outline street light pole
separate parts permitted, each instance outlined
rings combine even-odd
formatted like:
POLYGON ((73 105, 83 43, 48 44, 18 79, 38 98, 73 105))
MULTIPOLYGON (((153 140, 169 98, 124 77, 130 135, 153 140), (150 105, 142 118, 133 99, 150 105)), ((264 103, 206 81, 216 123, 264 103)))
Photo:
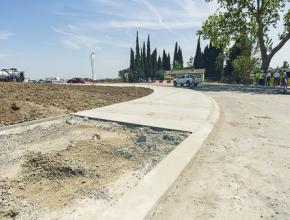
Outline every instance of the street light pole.
POLYGON ((92 82, 94 83, 95 78, 94 65, 95 53, 91 53, 90 57, 91 55, 91 62, 92 76, 92 82))

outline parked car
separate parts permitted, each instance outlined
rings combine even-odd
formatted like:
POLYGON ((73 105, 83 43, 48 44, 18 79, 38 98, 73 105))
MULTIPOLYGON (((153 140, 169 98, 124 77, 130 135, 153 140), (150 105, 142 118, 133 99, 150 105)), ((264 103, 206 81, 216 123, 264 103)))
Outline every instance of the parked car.
POLYGON ((188 87, 197 87, 200 82, 200 81, 197 77, 189 75, 184 75, 178 78, 174 79, 173 83, 175 87, 179 85, 184 86, 184 85, 188 87))
POLYGON ((64 80, 59 78, 60 77, 48 77, 50 78, 46 78, 44 81, 44 83, 46 83, 59 84, 64 83, 64 80))
POLYGON ((77 83, 81 84, 85 83, 85 80, 81 78, 75 78, 68 80, 67 83, 77 83))
POLYGON ((193 80, 192 76, 188 75, 183 75, 179 77, 175 79, 174 80, 173 82, 174 86, 182 85, 181 86, 187 85, 185 86, 190 87, 193 82, 193 80))

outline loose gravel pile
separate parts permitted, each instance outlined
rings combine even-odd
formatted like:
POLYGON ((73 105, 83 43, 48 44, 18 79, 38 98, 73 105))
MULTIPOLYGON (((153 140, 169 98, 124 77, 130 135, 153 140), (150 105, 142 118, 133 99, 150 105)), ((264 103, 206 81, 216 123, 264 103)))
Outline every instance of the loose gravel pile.
MULTIPOLYGON (((147 127, 128 126, 115 123, 82 119, 78 117, 69 116, 51 122, 47 122, 18 130, 0 134, 0 219, 12 219, 16 217, 22 219, 41 219, 41 214, 57 210, 68 209, 78 201, 84 199, 90 199, 97 200, 101 199, 108 200, 115 199, 116 195, 107 189, 108 185, 115 182, 122 176, 135 172, 136 178, 140 179, 187 137, 190 133, 155 129, 147 127)), ((122 185, 117 190, 126 190, 128 186, 122 185)), ((131 179, 126 179, 125 183, 129 183, 131 179)))

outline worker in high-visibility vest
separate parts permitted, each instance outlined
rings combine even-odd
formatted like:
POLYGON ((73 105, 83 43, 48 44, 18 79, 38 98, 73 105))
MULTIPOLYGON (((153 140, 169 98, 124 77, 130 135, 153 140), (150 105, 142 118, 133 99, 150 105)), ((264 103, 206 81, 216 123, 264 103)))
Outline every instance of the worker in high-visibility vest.
POLYGON ((260 73, 258 72, 256 73, 255 74, 255 85, 256 87, 259 83, 260 73))
POLYGON ((259 83, 260 85, 264 85, 265 83, 265 75, 263 69, 259 75, 259 83))
POLYGON ((250 76, 250 84, 254 85, 255 83, 255 75, 253 71, 251 71, 250 76))

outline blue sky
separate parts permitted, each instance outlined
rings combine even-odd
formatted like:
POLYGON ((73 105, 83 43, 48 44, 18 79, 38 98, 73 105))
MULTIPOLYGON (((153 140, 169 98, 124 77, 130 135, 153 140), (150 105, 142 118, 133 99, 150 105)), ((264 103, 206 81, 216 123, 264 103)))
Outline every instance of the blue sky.
MULTIPOLYGON (((164 48, 172 54, 175 41, 179 42, 183 50, 185 61, 194 56, 197 38, 195 34, 202 22, 208 15, 213 13, 216 7, 215 3, 207 3, 203 0, 1 0, 0 5, 1 10, 0 29, 0 68, 16 67, 26 72, 30 78, 42 78, 54 76, 59 76, 63 78, 80 77, 90 77, 90 64, 89 55, 91 51, 96 53, 96 70, 97 78, 111 78, 117 76, 118 70, 128 67, 130 47, 135 47, 136 30, 139 30, 141 41, 145 40, 150 32, 152 48, 156 47, 160 54, 164 48)), ((288 42, 286 46, 274 59, 271 66, 281 65, 284 59, 290 61, 288 53, 290 46, 288 42)), ((203 46, 207 43, 202 42, 203 46)))

